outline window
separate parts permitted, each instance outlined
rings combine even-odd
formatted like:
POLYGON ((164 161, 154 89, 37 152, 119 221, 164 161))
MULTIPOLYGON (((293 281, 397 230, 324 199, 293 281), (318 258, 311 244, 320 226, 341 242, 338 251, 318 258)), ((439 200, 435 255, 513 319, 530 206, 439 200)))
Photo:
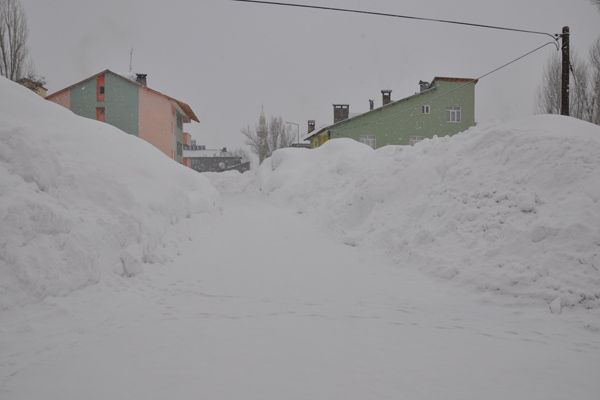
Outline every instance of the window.
POLYGON ((461 122, 461 108, 459 107, 453 106, 455 107, 449 107, 446 109, 447 113, 447 122, 452 123, 457 123, 461 122))
POLYGON ((177 156, 179 156, 181 157, 183 153, 183 147, 182 143, 178 142, 177 143, 177 147, 176 152, 177 150, 177 156))
POLYGON ((176 117, 176 125, 178 129, 182 129, 182 116, 177 110, 176 117))
POLYGON ((374 150, 376 147, 376 137, 373 135, 363 135, 359 137, 359 142, 363 143, 373 148, 374 150))
POLYGON ((411 145, 411 146, 421 141, 426 137, 422 136, 410 136, 409 139, 409 145, 411 145))
POLYGON ((430 105, 422 105, 421 110, 422 114, 430 114, 430 105))
POLYGON ((105 117, 105 108, 103 107, 97 107, 96 110, 96 120, 100 121, 105 122, 106 118, 105 117))
POLYGON ((105 82, 105 78, 104 74, 101 74, 96 77, 96 98, 98 102, 103 102, 105 99, 104 91, 105 82))

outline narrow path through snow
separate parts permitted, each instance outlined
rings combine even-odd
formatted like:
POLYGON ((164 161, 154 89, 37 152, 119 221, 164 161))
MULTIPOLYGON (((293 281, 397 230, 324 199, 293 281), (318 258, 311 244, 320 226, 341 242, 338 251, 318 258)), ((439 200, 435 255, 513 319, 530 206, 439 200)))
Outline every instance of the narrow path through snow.
POLYGON ((170 239, 181 252, 170 265, 151 267, 142 275, 130 280, 105 283, 69 295, 0 314, 0 398, 5 399, 342 399, 596 399, 600 389, 600 333, 582 328, 581 312, 557 315, 535 308, 510 308, 480 303, 479 298, 445 284, 434 282, 409 269, 391 265, 385 259, 361 248, 345 246, 298 215, 246 194, 226 197, 222 216, 195 218, 179 226, 170 239))

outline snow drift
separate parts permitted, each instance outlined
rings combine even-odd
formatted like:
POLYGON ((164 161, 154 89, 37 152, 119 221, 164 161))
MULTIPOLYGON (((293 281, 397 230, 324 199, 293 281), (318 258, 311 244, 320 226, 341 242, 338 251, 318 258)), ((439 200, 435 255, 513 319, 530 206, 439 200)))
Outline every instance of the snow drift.
POLYGON ((79 117, 58 105, 46 101, 28 90, 0 77, 0 309, 44 298, 49 295, 60 295, 101 280, 102 276, 135 275, 143 263, 162 262, 166 257, 161 251, 161 238, 170 225, 194 213, 209 212, 214 209, 217 195, 213 187, 199 174, 170 160, 151 145, 106 124, 79 117))
POLYGON ((422 141, 413 147, 390 146, 375 150, 349 139, 332 140, 316 150, 286 149, 278 151, 260 167, 257 177, 259 188, 279 201, 294 204, 298 210, 336 230, 347 244, 354 246, 375 246, 385 251, 404 267, 417 267, 435 277, 445 279, 483 291, 510 297, 509 303, 540 302, 563 306, 582 306, 591 308, 600 307, 600 127, 573 119, 556 116, 537 116, 507 124, 475 128, 458 135, 422 141))

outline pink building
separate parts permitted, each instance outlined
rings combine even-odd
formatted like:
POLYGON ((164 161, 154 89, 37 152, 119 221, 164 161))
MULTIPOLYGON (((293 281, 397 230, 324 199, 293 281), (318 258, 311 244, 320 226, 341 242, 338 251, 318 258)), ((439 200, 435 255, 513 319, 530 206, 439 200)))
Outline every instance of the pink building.
POLYGON ((145 74, 138 74, 132 79, 116 74, 108 69, 45 97, 49 100, 62 105, 79 115, 108 123, 128 133, 139 137, 152 144, 169 157, 183 164, 183 147, 190 144, 190 135, 184 131, 183 124, 193 121, 200 122, 188 104, 147 87, 145 74))

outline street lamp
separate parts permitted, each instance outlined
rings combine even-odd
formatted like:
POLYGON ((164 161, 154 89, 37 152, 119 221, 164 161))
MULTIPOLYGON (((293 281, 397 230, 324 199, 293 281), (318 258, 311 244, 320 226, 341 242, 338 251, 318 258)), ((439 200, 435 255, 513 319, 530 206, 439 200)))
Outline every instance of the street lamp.
POLYGON ((286 124, 293 125, 295 125, 297 128, 297 142, 299 145, 300 141, 300 135, 299 133, 300 129, 300 125, 298 123, 292 122, 287 122, 286 120, 286 124))

